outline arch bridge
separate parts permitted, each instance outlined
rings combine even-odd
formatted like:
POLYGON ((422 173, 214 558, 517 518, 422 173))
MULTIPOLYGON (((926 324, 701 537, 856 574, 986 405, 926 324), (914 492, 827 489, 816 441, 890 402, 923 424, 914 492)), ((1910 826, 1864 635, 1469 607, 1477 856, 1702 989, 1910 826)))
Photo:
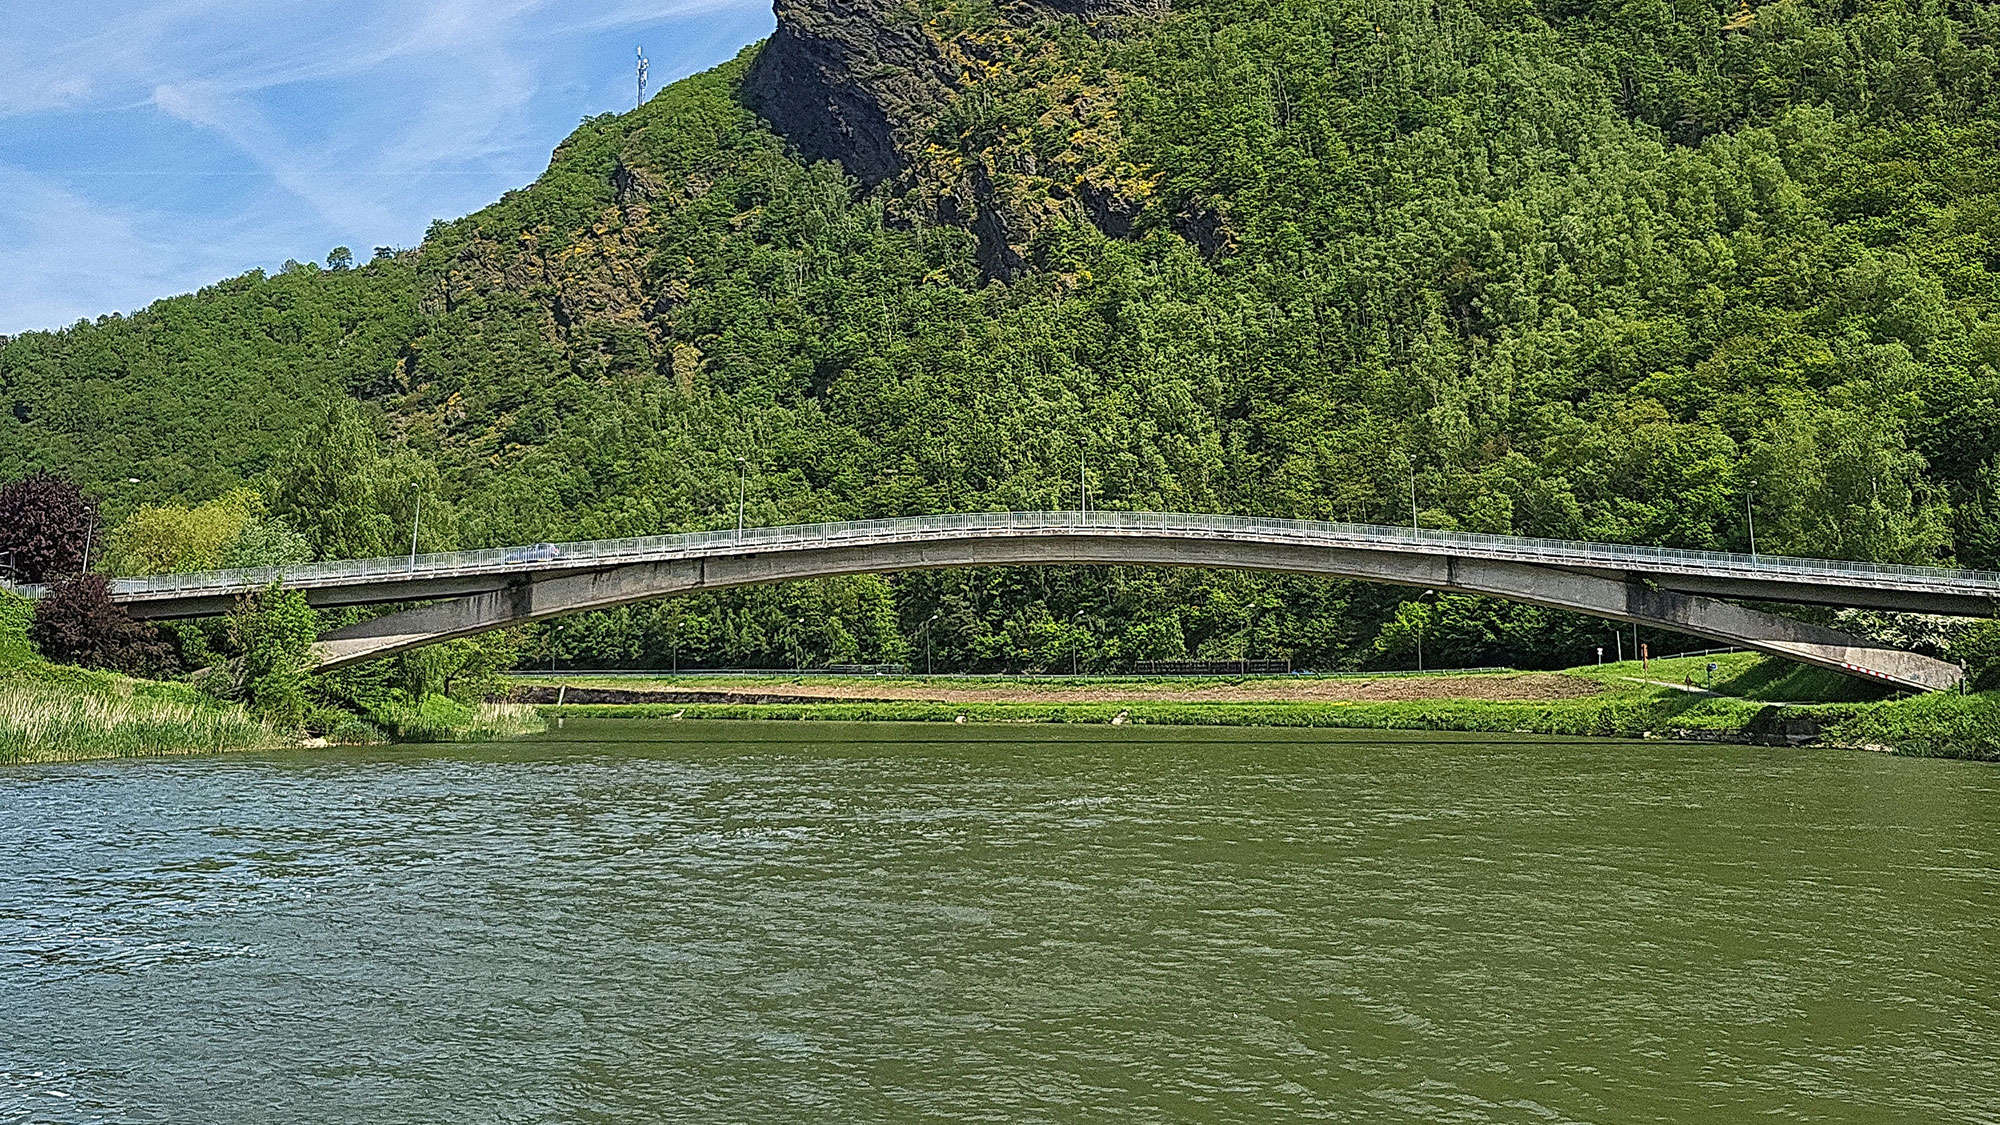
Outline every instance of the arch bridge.
POLYGON ((1682 633, 1923 691, 1956 687, 1962 670, 1941 661, 1722 599, 1987 617, 2000 614, 2000 574, 1993 573, 1263 518, 1138 512, 1011 513, 935 516, 738 530, 117 580, 112 597, 137 617, 169 620, 226 613, 238 596, 275 584, 302 592, 314 606, 423 603, 328 633, 316 648, 317 668, 331 669, 507 626, 682 594, 821 577, 957 567, 1086 564, 1223 568, 1356 580, 1496 597, 1682 633))

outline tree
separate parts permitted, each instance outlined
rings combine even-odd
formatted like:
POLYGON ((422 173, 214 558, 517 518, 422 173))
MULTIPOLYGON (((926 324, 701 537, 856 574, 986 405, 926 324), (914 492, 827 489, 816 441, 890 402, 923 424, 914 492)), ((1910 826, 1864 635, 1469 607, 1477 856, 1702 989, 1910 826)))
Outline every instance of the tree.
POLYGON ((96 505, 66 478, 41 471, 0 488, 0 565, 12 565, 16 580, 35 583, 46 582, 58 576, 80 574, 85 568, 85 554, 95 536, 98 517, 96 505))
POLYGON ((523 646, 519 634, 512 630, 502 630, 414 650, 397 657, 396 681, 413 699, 438 694, 469 705, 506 689, 505 672, 517 664, 523 646))
POLYGON ((345 272, 353 267, 353 254, 350 248, 343 246, 339 246, 332 249, 325 260, 329 269, 339 272, 345 272))
POLYGON ((379 458, 374 435, 351 400, 330 400, 318 424, 300 435, 276 468, 272 510, 302 534, 317 558, 358 558, 380 553, 389 532, 388 522, 375 506, 374 477, 379 458))
POLYGON ((108 534, 109 545, 105 557, 109 570, 122 574, 154 574, 194 572, 221 568, 226 550, 237 540, 262 505, 260 498, 248 490, 238 490, 197 507, 141 506, 108 534))
POLYGON ((101 575, 83 574, 60 581, 35 606, 29 637, 45 657, 57 663, 112 670, 140 677, 160 678, 178 669, 173 646, 152 627, 135 620, 111 600, 108 581, 101 575))
POLYGON ((281 728, 296 730, 302 726, 307 708, 305 692, 312 647, 318 637, 318 616, 301 593, 273 587, 240 599, 230 621, 230 643, 238 655, 233 665, 235 694, 255 712, 281 728))
POLYGON ((261 568, 286 566, 310 561, 312 557, 311 547, 305 538, 277 517, 266 516, 249 520, 235 538, 224 550, 220 562, 224 568, 261 568))

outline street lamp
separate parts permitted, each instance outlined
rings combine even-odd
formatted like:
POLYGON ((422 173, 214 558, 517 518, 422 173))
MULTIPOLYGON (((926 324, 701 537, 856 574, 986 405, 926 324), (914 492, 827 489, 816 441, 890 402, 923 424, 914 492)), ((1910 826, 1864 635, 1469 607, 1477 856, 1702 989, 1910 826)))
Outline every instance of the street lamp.
POLYGON ((923 627, 926 652, 926 678, 930 677, 933 673, 934 662, 933 661, 932 626, 940 617, 941 613, 933 613, 925 622, 923 627))
POLYGON ((1417 502, 1417 490, 1414 461, 1407 453, 1405 459, 1409 485, 1409 498, 1411 514, 1411 523, 1413 535, 1420 536, 1420 529, 1417 502))
POLYGON ((739 456, 735 459, 739 467, 739 507, 737 531, 739 539, 745 528, 745 505, 747 494, 747 457, 739 456))
POLYGON ((1748 525, 1750 549, 1750 553, 1753 558, 1757 555, 1754 521, 1754 513, 1752 503, 1755 491, 1759 482, 1754 478, 1749 481, 1749 488, 1746 492, 1745 504, 1746 510, 1746 520, 1748 525))
MULTIPOLYGON (((1072 642, 1072 673, 1073 677, 1080 675, 1080 643, 1073 635, 1072 642)), ((1073 615, 1072 621, 1080 624, 1084 616, 1084 611, 1080 610, 1073 615)))
POLYGON ((417 555, 419 529, 420 531, 422 493, 420 487, 413 487, 412 491, 415 499, 409 566, 411 570, 415 570, 417 555))
POLYGON ((1090 504, 1087 483, 1086 469, 1087 465, 1087 454, 1079 438, 1079 511, 1086 521, 1090 510, 1090 504))
MULTIPOLYGON (((79 573, 86 575, 89 571, 89 563, 94 543, 94 534, 96 523, 95 512, 86 525, 86 537, 84 545, 82 561, 79 573)), ((124 480, 129 484, 136 485, 141 483, 139 479, 134 477, 129 477, 124 480)), ((10 551, 10 571, 12 568, 12 555, 10 551)))

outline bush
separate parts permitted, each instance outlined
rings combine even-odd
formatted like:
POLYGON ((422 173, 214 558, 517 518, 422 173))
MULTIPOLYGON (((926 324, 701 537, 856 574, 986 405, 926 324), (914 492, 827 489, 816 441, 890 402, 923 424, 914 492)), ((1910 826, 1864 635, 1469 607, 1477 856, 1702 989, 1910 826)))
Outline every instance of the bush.
POLYGON ((69 480, 47 473, 37 473, 0 487, 0 564, 11 560, 16 580, 40 584, 62 575, 80 574, 86 569, 84 555, 99 519, 96 506, 69 480))
POLYGON ((100 575, 84 574, 59 582, 35 605, 29 637, 45 658, 63 664, 116 671, 143 678, 162 678, 180 671, 175 650, 154 628, 134 619, 111 600, 108 582, 100 575))
POLYGON ((35 659, 35 650, 28 639, 33 619, 34 603, 19 595, 0 592, 0 669, 21 665, 35 659))
POLYGON ((230 641, 238 654, 229 691, 244 700, 254 713, 283 729, 295 731, 304 728, 308 706, 305 690, 311 649, 318 635, 318 616, 301 594, 273 588, 242 598, 230 620, 230 641))

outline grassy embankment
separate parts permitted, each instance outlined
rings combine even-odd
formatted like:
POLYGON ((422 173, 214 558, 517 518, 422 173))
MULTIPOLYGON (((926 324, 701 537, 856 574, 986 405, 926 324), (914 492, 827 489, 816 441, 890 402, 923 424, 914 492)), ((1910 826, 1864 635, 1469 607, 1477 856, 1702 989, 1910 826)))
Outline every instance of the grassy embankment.
POLYGON ((90 758, 194 754, 270 748, 293 743, 237 706, 218 702, 187 684, 151 682, 50 664, 36 655, 26 636, 30 605, 20 598, 0 594, 0 763, 52 762, 90 758))
POLYGON ((1287 677, 1171 681, 1044 678, 1001 681, 965 678, 702 677, 564 679, 571 687, 815 697, 811 702, 709 702, 543 706, 546 716, 712 719, 1202 725, 1345 728, 1737 740, 1802 739, 1828 746, 1876 748, 1920 756, 2000 759, 2000 695, 1882 698, 1874 688, 1834 673, 1741 653, 1720 656, 1711 692, 1704 658, 1607 664, 1555 673, 1493 673, 1458 676, 1323 678, 1287 677))
POLYGON ((0 764, 23 764, 119 757, 183 756, 292 747, 323 741, 349 745, 393 741, 406 742, 481 741, 538 732, 544 725, 534 708, 506 703, 464 704, 435 696, 412 702, 398 693, 377 702, 365 717, 345 716, 328 731, 326 740, 303 740, 297 734, 276 730, 238 705, 216 700, 188 683, 151 681, 53 664, 40 657, 26 638, 31 609, 25 600, 0 593, 0 764))

